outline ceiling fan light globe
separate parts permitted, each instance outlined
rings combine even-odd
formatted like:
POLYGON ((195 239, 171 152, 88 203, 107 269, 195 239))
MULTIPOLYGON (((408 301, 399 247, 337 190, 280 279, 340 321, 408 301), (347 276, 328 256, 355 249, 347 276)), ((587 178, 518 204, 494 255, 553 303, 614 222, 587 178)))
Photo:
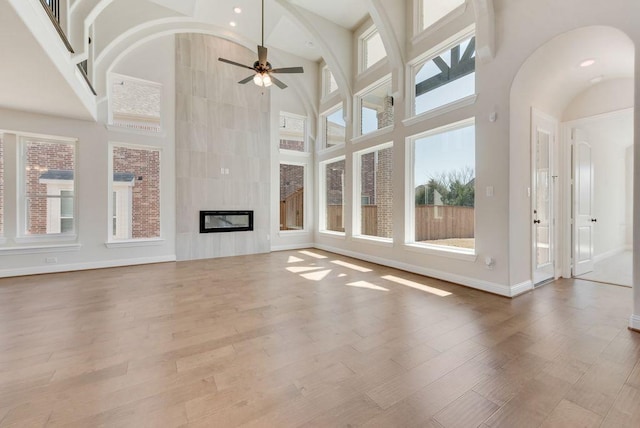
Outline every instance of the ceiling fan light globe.
POLYGON ((268 87, 272 85, 272 81, 270 76, 267 74, 265 74, 262 79, 262 81, 265 87, 268 87))
POLYGON ((256 74, 253 79, 253 82, 258 86, 263 86, 263 79, 261 75, 262 74, 256 74))

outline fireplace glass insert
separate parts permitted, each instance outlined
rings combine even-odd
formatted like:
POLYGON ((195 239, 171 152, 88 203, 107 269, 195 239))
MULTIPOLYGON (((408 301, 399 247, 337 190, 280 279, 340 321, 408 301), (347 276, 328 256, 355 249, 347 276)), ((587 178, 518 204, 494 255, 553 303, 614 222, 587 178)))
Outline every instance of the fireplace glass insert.
POLYGON ((237 231, 253 231, 253 211, 200 211, 200 233, 234 232, 237 231))

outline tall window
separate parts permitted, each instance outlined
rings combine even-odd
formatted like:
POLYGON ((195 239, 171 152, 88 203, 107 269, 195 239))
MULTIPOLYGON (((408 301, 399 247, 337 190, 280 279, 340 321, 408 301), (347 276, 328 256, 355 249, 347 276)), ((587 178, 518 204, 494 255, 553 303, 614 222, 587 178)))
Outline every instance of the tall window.
POLYGON ((336 91, 338 87, 337 83, 333 74, 326 65, 322 70, 322 80, 323 96, 327 96, 331 94, 336 91))
POLYGON ((475 94, 475 37, 471 37, 425 61, 416 64, 413 68, 413 75, 415 84, 414 103, 414 114, 416 115, 444 106, 453 102, 475 94))
POLYGON ((303 165, 280 164, 280 231, 293 230, 302 230, 304 227, 304 191, 305 173, 303 165))
POLYGON ((148 239, 160 237, 160 151, 156 149, 136 148, 124 146, 112 146, 112 159, 110 211, 111 218, 110 227, 111 240, 148 239))
POLYGON ((388 79, 383 82, 377 84, 366 90, 360 95, 357 98, 359 105, 360 125, 358 130, 360 135, 362 135, 393 125, 394 121, 394 102, 391 93, 391 81, 388 79))
POLYGON ((473 120, 469 120, 445 127, 413 138, 413 195, 415 243, 456 248, 471 251, 475 248, 475 128, 473 120))
POLYGON ((360 46, 362 62, 360 71, 364 71, 372 66, 386 57, 386 53, 380 33, 373 27, 361 36, 360 41, 360 46))
POLYGON ((0 133, 0 236, 3 236, 4 232, 4 152, 3 135, 4 134, 0 133))
POLYGON ((305 137, 306 129, 306 121, 304 117, 299 116, 288 113, 281 112, 279 120, 279 145, 280 149, 298 151, 302 152, 306 151, 305 137))
POLYGON ((324 173, 324 191, 325 219, 324 229, 328 231, 341 232, 345 232, 344 221, 344 190, 345 168, 345 159, 339 160, 322 164, 324 173))
POLYGON ((111 87, 109 103, 110 109, 110 123, 117 126, 142 131, 161 132, 161 111, 162 85, 158 83, 121 75, 111 74, 111 87))
POLYGON ((22 234, 26 236, 60 234, 74 234, 75 228, 75 143, 27 138, 21 138, 22 180, 24 208, 22 234))
POLYGON ((345 143, 346 137, 346 123, 344 119, 344 114, 342 105, 340 105, 321 115, 321 119, 323 128, 323 134, 325 142, 325 148, 327 148, 345 143))
POLYGON ((362 235, 384 238, 392 238, 392 217, 393 205, 392 182, 393 160, 393 147, 391 143, 357 153, 355 157, 356 165, 355 170, 360 172, 356 182, 356 200, 360 203, 359 210, 356 210, 355 217, 360 219, 358 228, 354 228, 362 235))
POLYGON ((431 26, 457 8, 465 3, 465 0, 418 0, 419 10, 419 29, 423 30, 431 26))

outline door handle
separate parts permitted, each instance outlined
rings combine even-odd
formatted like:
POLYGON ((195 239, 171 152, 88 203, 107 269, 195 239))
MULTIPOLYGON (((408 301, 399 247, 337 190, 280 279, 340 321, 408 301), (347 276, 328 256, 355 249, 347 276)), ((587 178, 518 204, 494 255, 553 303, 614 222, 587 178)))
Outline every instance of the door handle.
POLYGON ((593 218, 592 217, 591 222, 597 222, 597 219, 593 218))
POLYGON ((539 220, 534 220, 533 223, 535 224, 539 224, 542 222, 539 220))

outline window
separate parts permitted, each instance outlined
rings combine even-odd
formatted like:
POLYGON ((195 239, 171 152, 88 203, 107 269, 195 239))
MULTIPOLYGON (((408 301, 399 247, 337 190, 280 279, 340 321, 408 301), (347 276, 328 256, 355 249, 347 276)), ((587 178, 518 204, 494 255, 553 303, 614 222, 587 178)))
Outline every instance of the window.
POLYGON ((112 155, 110 214, 111 218, 110 227, 110 241, 160 238, 160 150, 122 146, 112 146, 112 155))
POLYGON ((328 231, 341 232, 345 232, 344 221, 344 189, 345 161, 343 157, 341 160, 329 161, 321 164, 324 177, 322 181, 324 191, 322 195, 325 209, 324 214, 324 230, 328 231))
POLYGON ((121 127, 142 131, 161 132, 161 109, 162 85, 158 83, 121 75, 111 74, 111 87, 109 103, 110 109, 110 124, 121 127))
POLYGON ((4 134, 0 133, 0 236, 4 236, 4 152, 3 135, 4 134))
POLYGON ((340 105, 321 115, 323 129, 323 133, 325 144, 325 148, 327 148, 345 143, 346 137, 346 124, 344 118, 343 107, 340 105))
POLYGON ((362 35, 360 39, 361 62, 360 69, 361 72, 366 70, 386 57, 386 53, 380 33, 373 27, 362 35))
POLYGON ((360 205, 354 214, 357 234, 382 238, 392 238, 392 216, 393 206, 392 183, 393 159, 393 148, 392 143, 357 153, 354 158, 356 163, 355 171, 359 171, 359 175, 356 179, 356 185, 355 200, 360 200, 360 205))
POLYGON ((26 236, 51 235, 58 234, 69 235, 75 233, 75 143, 67 142, 21 137, 22 179, 23 196, 22 234, 26 236))
POLYGON ((304 152, 306 151, 305 137, 306 129, 306 121, 304 117, 294 115, 287 113, 280 113, 279 126, 279 145, 280 149, 304 152))
POLYGON ((465 5, 465 0, 418 0, 419 14, 419 30, 423 30, 431 26, 460 6, 465 5))
POLYGON ((454 247, 459 250, 472 252, 475 248, 475 127, 473 119, 439 129, 413 138, 413 176, 409 178, 413 183, 413 207, 414 233, 413 242, 430 246, 454 247))
POLYGON ((417 64, 413 68, 413 75, 415 87, 414 98, 414 114, 417 115, 446 105, 475 94, 475 37, 471 37, 437 55, 417 64))
POLYGON ((394 125, 394 102, 391 93, 391 79, 386 79, 381 83, 379 83, 368 89, 358 96, 359 116, 359 135, 364 135, 379 129, 394 125))
POLYGON ((295 230, 302 230, 304 227, 304 197, 305 167, 302 165, 280 164, 280 231, 295 230))
POLYGON ((323 79, 322 84, 323 92, 323 96, 327 96, 335 92, 338 88, 337 83, 333 74, 326 65, 322 70, 322 77, 323 79))

